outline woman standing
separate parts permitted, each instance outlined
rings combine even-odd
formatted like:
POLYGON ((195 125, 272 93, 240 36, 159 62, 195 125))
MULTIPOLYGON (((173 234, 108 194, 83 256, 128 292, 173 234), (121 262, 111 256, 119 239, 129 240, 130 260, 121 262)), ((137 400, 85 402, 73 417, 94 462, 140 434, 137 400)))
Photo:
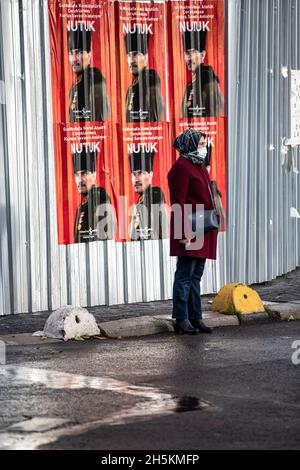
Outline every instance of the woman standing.
MULTIPOLYGON (((200 293, 200 283, 204 270, 206 259, 216 259, 217 237, 218 233, 217 229, 205 233, 202 249, 193 249, 191 241, 183 235, 183 239, 176 239, 174 227, 174 211, 171 220, 170 255, 178 257, 173 289, 173 313, 172 317, 176 319, 176 331, 185 334, 209 333, 213 330, 206 326, 202 319, 202 313, 200 293)), ((206 135, 193 129, 189 129, 175 139, 174 146, 180 153, 180 157, 172 167, 168 175, 168 182, 172 207, 175 203, 181 207, 182 215, 184 214, 184 207, 187 203, 192 206, 192 211, 196 212, 196 204, 203 204, 205 210, 214 209, 214 203, 209 175, 205 166, 205 159, 207 154, 206 135)))

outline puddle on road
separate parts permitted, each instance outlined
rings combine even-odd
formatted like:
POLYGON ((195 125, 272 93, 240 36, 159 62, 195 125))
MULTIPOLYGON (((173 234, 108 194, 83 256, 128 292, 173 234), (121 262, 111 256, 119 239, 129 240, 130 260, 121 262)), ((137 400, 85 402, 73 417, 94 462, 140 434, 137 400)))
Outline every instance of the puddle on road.
POLYGON ((203 410, 203 409, 207 408, 207 402, 200 401, 198 398, 190 396, 186 396, 177 399, 177 405, 175 411, 175 412, 179 413, 186 412, 203 410))
POLYGON ((36 449, 40 446, 53 442, 64 436, 69 435, 81 434, 104 425, 117 425, 150 419, 156 417, 178 413, 204 410, 213 406, 209 403, 192 396, 175 397, 155 387, 134 385, 108 377, 98 377, 78 375, 56 371, 14 366, 1 366, 0 371, 0 385, 19 386, 39 384, 51 389, 91 389, 131 395, 143 399, 132 407, 123 409, 117 412, 87 423, 72 425, 61 428, 60 423, 53 427, 54 418, 42 418, 46 422, 44 431, 38 428, 34 430, 32 426, 24 423, 18 423, 7 429, 5 433, 0 433, 0 449, 36 449), (47 419, 49 427, 47 430, 47 419))
POLYGON ((69 423, 69 420, 57 418, 32 417, 34 418, 30 419, 13 424, 8 428, 14 432, 16 431, 23 432, 43 432, 58 428, 67 423, 69 423))

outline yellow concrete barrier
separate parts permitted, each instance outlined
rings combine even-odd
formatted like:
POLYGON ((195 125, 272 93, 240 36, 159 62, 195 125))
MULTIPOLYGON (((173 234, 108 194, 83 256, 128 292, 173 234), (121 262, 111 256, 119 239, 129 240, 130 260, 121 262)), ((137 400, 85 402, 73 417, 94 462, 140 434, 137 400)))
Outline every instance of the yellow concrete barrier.
POLYGON ((266 311, 258 293, 246 285, 242 284, 231 283, 224 286, 219 292, 212 303, 211 310, 217 312, 225 314, 238 314, 236 313, 245 314, 256 313, 266 311))

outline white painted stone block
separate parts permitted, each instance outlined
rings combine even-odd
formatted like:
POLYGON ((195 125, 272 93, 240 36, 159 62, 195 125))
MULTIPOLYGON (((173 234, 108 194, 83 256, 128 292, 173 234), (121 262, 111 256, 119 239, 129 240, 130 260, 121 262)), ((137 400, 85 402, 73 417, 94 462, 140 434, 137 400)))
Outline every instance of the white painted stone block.
POLYGON ((93 315, 83 308, 68 305, 61 308, 52 313, 47 320, 44 329, 44 335, 50 338, 61 339, 65 341, 80 336, 90 336, 99 335, 100 331, 93 315))

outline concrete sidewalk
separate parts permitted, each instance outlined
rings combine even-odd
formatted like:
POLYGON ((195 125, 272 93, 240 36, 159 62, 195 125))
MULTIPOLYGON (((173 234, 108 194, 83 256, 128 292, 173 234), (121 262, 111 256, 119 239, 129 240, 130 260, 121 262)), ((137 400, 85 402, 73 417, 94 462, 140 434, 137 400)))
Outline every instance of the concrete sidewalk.
MULTIPOLYGON (((202 300, 205 322, 211 327, 229 326, 270 321, 288 321, 300 319, 300 267, 294 271, 270 282, 251 286, 259 293, 263 301, 268 302, 266 313, 245 315, 223 315, 209 311, 211 302, 215 295, 202 296, 202 300)), ((172 301, 167 301, 140 303, 127 305, 91 307, 87 309, 94 315, 102 333, 112 338, 154 334, 166 332, 173 332, 173 323, 171 319, 172 301)), ((0 338, 11 344, 21 342, 25 344, 42 341, 38 338, 30 339, 32 333, 42 329, 51 311, 28 314, 9 315, 0 317, 0 338)))

